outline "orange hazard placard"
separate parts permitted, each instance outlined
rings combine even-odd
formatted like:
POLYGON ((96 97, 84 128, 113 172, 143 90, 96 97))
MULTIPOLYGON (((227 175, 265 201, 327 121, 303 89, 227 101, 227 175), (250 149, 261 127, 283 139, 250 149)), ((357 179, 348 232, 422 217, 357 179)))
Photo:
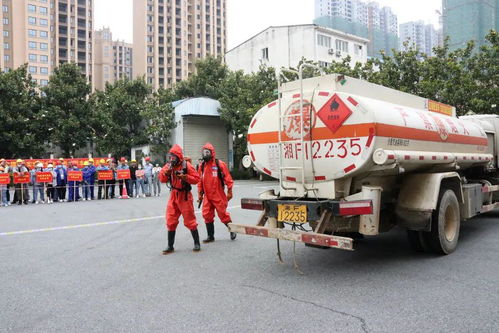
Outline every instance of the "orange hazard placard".
POLYGON ((340 98, 337 94, 334 94, 328 102, 321 108, 317 114, 318 116, 330 131, 331 130, 334 134, 342 125, 353 113, 350 109, 340 98))
POLYGON ((98 171, 98 180, 104 181, 113 180, 114 178, 113 171, 111 170, 105 170, 101 171, 98 171))
POLYGON ((51 172, 37 172, 36 175, 36 182, 39 183, 51 183, 53 180, 53 176, 51 172))
POLYGON ((117 170, 117 177, 119 180, 123 180, 130 179, 131 177, 130 170, 126 169, 128 170, 117 170))
POLYGON ((28 173, 22 174, 24 175, 14 173, 14 183, 17 184, 26 184, 30 183, 30 174, 28 173))
POLYGON ((81 181, 83 180, 83 176, 81 171, 68 171, 68 181, 73 182, 77 181, 75 182, 81 181))
POLYGON ((0 173, 0 184, 5 185, 10 184, 10 174, 6 173, 0 173))

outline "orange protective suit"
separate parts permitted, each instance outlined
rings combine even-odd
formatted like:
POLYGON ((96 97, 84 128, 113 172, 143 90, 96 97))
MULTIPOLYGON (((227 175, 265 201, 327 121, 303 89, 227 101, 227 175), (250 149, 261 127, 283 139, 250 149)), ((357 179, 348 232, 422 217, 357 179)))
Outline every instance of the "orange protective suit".
MULTIPOLYGON (((231 222, 231 217, 227 212, 228 200, 221 179, 219 178, 218 169, 216 162, 216 155, 215 150, 212 144, 208 143, 203 148, 211 151, 213 158, 208 162, 204 162, 204 168, 202 168, 203 163, 199 165, 198 171, 201 176, 201 180, 198 184, 198 193, 203 193, 204 195, 202 213, 204 219, 206 223, 213 223, 215 216, 215 210, 222 223, 226 224, 231 222)), ((219 166, 223 176, 224 184, 227 188, 228 192, 232 193, 234 183, 227 165, 222 161, 218 161, 219 166)))
POLYGON ((159 178, 162 183, 168 183, 171 187, 171 193, 166 210, 166 224, 168 231, 175 231, 178 225, 181 214, 184 220, 184 224, 189 230, 193 231, 197 229, 197 224, 194 210, 193 197, 190 190, 185 189, 186 184, 194 185, 198 183, 200 179, 199 175, 195 168, 188 162, 184 160, 182 148, 178 145, 174 145, 170 150, 170 154, 176 155, 180 161, 174 168, 170 164, 166 164, 159 173, 159 178), (185 166, 187 170, 187 177, 184 183, 176 174, 177 172, 182 173, 185 166))

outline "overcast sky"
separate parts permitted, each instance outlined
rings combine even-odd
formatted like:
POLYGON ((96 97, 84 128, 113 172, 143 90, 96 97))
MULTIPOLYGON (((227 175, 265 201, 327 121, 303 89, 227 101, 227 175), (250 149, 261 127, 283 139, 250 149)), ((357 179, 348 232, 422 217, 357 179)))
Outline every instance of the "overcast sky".
MULTIPOLYGON (((227 0, 228 6, 228 49, 238 45, 254 35, 272 25, 286 25, 312 23, 314 16, 314 0, 227 0)), ((95 27, 100 28, 107 25, 112 30, 114 39, 122 39, 131 43, 133 38, 132 0, 95 0, 95 27)), ((438 26, 438 15, 434 12, 441 9, 442 0, 377 0, 381 6, 390 6, 394 12, 398 15, 399 23, 416 20, 421 20, 438 26)))

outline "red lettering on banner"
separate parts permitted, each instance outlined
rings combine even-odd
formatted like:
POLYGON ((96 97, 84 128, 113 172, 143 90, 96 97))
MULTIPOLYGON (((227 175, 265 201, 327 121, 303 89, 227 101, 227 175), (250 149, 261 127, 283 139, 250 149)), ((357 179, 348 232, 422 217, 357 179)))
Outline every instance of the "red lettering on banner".
POLYGON ((0 183, 1 185, 5 185, 10 184, 10 174, 6 173, 0 173, 0 183))
POLYGON ((53 182, 53 176, 51 172, 37 172, 36 175, 36 182, 39 183, 49 183, 53 182))
POLYGON ((122 170, 117 170, 117 176, 118 180, 123 180, 130 179, 131 177, 130 170, 126 169, 122 170))
POLYGON ((14 173, 14 183, 17 184, 29 184, 30 182, 30 177, 29 173, 21 174, 14 173))
POLYGON ((68 171, 68 181, 73 182, 79 182, 83 180, 83 176, 81 171, 68 171))
POLYGON ((105 181, 112 180, 114 179, 114 175, 112 170, 105 170, 101 171, 98 171, 98 180, 105 181))

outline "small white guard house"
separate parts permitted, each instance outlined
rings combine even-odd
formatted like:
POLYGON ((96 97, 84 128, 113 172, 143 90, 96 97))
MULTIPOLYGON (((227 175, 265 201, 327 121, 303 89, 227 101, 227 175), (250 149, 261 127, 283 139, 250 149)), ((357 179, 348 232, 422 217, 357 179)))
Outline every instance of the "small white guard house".
POLYGON ((180 144, 184 150, 184 155, 192 157, 194 166, 201 155, 201 148, 207 142, 212 143, 216 150, 217 158, 226 162, 231 170, 233 166, 233 141, 232 134, 227 132, 226 128, 220 117, 219 111, 220 107, 220 102, 210 98, 200 97, 202 98, 190 98, 174 102, 173 106, 175 109, 175 120, 178 126, 172 131, 171 144, 180 144))

